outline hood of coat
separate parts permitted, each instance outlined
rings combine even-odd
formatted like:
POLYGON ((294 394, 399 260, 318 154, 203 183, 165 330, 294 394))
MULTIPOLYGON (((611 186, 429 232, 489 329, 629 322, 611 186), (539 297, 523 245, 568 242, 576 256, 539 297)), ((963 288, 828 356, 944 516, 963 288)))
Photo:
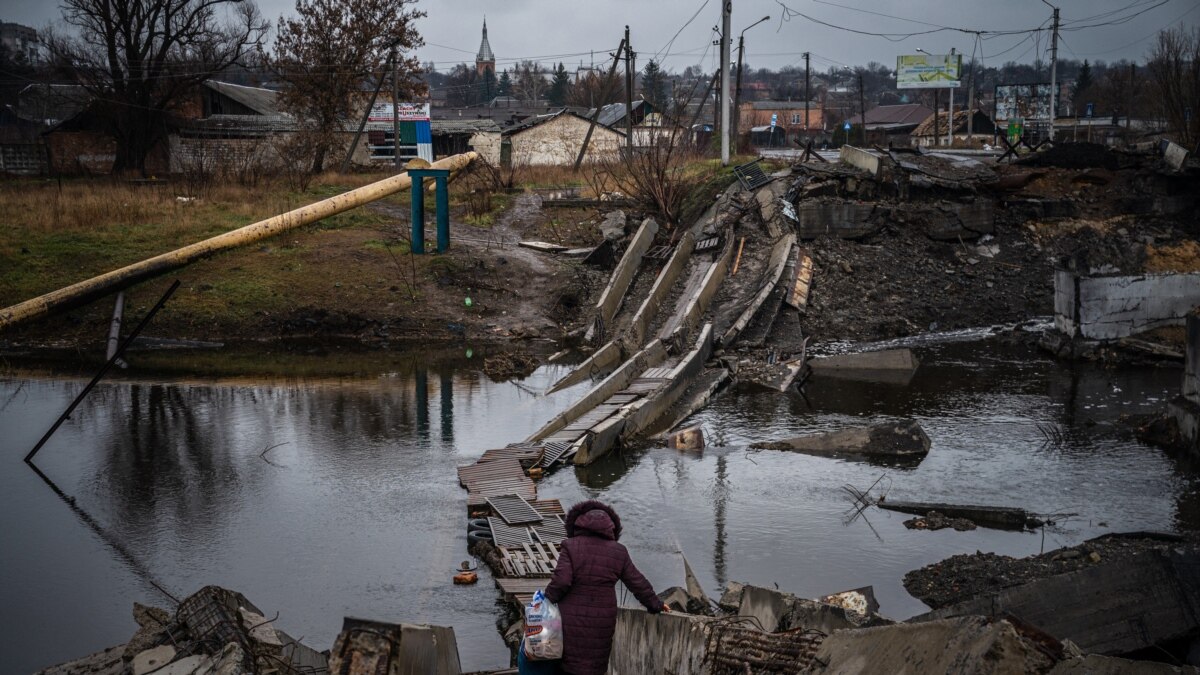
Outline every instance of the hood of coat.
POLYGON ((567 536, 571 537, 583 534, 602 537, 613 540, 619 540, 622 531, 621 520, 614 510, 609 506, 597 500, 589 500, 573 505, 567 515, 565 523, 567 536))

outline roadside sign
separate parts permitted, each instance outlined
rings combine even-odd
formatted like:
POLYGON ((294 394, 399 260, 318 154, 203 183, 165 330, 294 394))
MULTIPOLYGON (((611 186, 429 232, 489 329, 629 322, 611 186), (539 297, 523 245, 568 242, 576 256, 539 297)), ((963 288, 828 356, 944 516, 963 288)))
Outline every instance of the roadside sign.
POLYGON ((958 54, 942 55, 917 54, 897 56, 897 78, 896 87, 899 89, 959 87, 962 68, 962 55, 958 54))
POLYGON ((844 130, 849 131, 851 130, 851 123, 847 120, 844 124, 844 130))
POLYGON ((1086 112, 1085 116, 1088 118, 1092 118, 1094 114, 1094 103, 1090 102, 1086 104, 1086 112))
POLYGON ((776 113, 772 113, 771 117, 770 126, 773 128, 777 126, 777 115, 776 113))

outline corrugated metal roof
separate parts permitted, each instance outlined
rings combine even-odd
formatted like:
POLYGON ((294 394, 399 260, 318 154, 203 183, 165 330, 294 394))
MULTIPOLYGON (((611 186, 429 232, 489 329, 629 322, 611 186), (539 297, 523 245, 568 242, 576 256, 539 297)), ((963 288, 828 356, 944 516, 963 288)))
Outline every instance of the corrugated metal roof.
MULTIPOLYGON (((911 136, 929 136, 933 135, 935 115, 931 114, 911 132, 911 136)), ((951 133, 965 132, 967 128, 967 110, 955 110, 954 115, 954 128, 951 133)), ((936 116, 939 134, 947 133, 946 123, 948 118, 946 111, 939 111, 936 116)), ((975 126, 975 133, 991 133, 991 128, 985 131, 978 122, 975 126)), ((990 117, 977 109, 972 111, 981 115, 990 122, 990 117)))
POLYGON ((501 132, 501 127, 493 119, 448 119, 438 120, 431 120, 431 131, 433 135, 443 135, 447 134, 501 132))
MULTIPOLYGON (((801 101, 753 101, 751 104, 753 110, 791 110, 796 109, 801 110, 805 109, 805 102, 801 101)), ((807 105, 809 110, 815 110, 820 109, 820 104, 809 100, 807 105)))
MULTIPOLYGON (((933 113, 932 109, 920 104, 901 104, 899 105, 886 105, 878 106, 866 112, 866 124, 870 127, 874 125, 902 125, 907 124, 918 125, 933 113)), ((855 115, 848 120, 854 125, 862 124, 862 115, 855 115)))
POLYGON ((282 113, 277 104, 278 92, 268 89, 240 85, 212 80, 206 80, 203 85, 249 108, 262 115, 269 116, 281 115, 282 113))

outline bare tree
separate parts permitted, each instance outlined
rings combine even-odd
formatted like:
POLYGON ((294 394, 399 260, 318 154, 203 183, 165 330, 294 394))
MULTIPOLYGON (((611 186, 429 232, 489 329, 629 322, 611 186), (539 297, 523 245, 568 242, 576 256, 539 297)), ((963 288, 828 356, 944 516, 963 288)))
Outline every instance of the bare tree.
POLYGON ((313 137, 301 145, 312 149, 311 172, 323 171, 325 157, 339 141, 339 132, 366 97, 360 95, 372 75, 380 71, 394 48, 397 54, 394 72, 399 75, 396 85, 403 98, 425 92, 419 61, 410 52, 424 44, 413 23, 426 13, 407 8, 417 0, 296 0, 296 18, 280 18, 272 62, 285 86, 280 95, 281 105, 299 120, 301 132, 313 137))
POLYGON ((1200 27, 1194 27, 1189 31, 1180 27, 1161 31, 1158 35, 1157 42, 1151 53, 1149 67, 1159 103, 1170 127, 1182 145, 1194 150, 1200 141, 1200 27))
POLYGON ((94 97, 94 105, 106 121, 117 144, 114 171, 144 170, 148 154, 166 135, 167 118, 200 83, 227 68, 260 44, 268 26, 252 0, 62 0, 63 17, 70 30, 48 35, 47 44, 53 59, 71 64, 79 80, 94 97))
POLYGON ((545 76, 545 72, 539 64, 533 61, 523 61, 516 69, 517 75, 513 85, 514 94, 523 101, 530 103, 535 103, 542 98, 543 94, 548 90, 549 86, 545 76))
POLYGON ((590 70, 586 75, 580 78, 571 88, 567 97, 567 103, 572 106, 587 107, 596 107, 623 100, 623 86, 619 86, 619 77, 615 73, 613 78, 606 78, 606 74, 600 74, 590 70))

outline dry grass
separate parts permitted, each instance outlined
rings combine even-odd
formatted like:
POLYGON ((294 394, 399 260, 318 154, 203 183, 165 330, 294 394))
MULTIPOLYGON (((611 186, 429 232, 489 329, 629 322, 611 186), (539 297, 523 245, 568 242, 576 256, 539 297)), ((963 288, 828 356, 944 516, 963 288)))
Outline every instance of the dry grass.
POLYGON ((1184 273, 1200 271, 1200 244, 1192 240, 1188 240, 1175 245, 1147 245, 1146 250, 1146 259, 1145 268, 1147 272, 1168 273, 1184 273))

